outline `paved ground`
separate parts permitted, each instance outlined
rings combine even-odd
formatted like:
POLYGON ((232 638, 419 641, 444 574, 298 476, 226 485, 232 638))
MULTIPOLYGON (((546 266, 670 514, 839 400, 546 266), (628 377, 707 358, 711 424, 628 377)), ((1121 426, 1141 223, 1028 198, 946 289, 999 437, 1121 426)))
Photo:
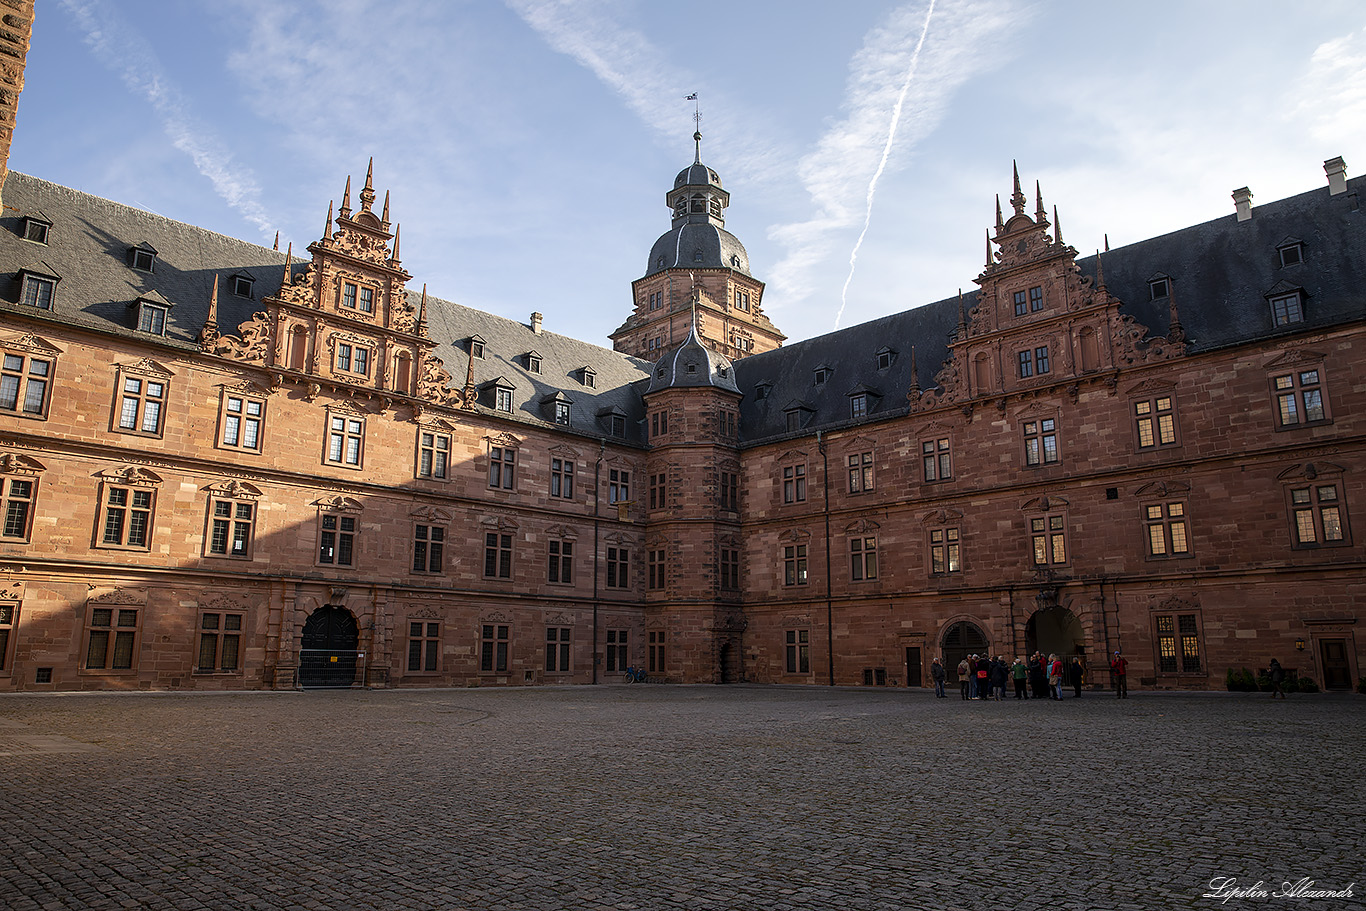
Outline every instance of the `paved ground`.
POLYGON ((1136 694, 1125 702, 1090 694, 1078 701, 984 704, 935 699, 923 690, 645 686, 212 695, 0 696, 0 907, 10 909, 548 909, 703 911, 714 909, 1129 909, 1244 907, 1366 908, 1366 697, 1297 695, 1284 702, 1250 694, 1136 694), (1353 887, 1352 899, 1208 899, 1215 878, 1234 877, 1238 888, 1312 878, 1316 889, 1353 887))

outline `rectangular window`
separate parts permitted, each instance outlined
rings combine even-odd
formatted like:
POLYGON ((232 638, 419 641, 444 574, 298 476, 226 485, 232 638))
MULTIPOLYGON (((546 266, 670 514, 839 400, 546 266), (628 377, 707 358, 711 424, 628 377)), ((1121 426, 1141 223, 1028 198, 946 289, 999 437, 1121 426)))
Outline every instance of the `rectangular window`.
POLYGON ((808 580, 808 566, 807 545, 786 545, 783 550, 784 570, 785 585, 806 585, 808 580))
POLYGON ((365 420, 358 418, 330 414, 327 458, 327 462, 347 466, 360 467, 362 463, 365 420))
POLYGON ((668 415, 667 411, 656 411, 651 416, 651 425, 650 438, 654 438, 668 433, 668 415))
POLYGON ((630 472, 626 470, 609 469, 609 503, 626 502, 630 500, 630 472))
POLYGON ((1184 673, 1201 673, 1201 665, 1197 615, 1184 614, 1180 615, 1155 615, 1158 651, 1158 672, 1167 674, 1184 673))
POLYGON ((606 650, 605 657, 607 673, 620 673, 626 671, 629 666, 628 630, 619 630, 608 629, 606 633, 606 650))
POLYGON ((357 285, 350 282, 346 282, 342 284, 340 306, 350 309, 356 309, 357 285))
POLYGON ((513 403, 512 390, 505 387, 497 387, 495 391, 495 410, 506 413, 511 413, 513 410, 513 403))
POLYGON ((36 483, 33 479, 4 477, 0 479, 0 509, 3 509, 3 526, 0 530, 0 538, 12 541, 29 541, 36 483))
POLYGON ((219 419, 222 430, 220 441, 221 447, 253 451, 259 451, 261 447, 264 410, 264 400, 235 395, 224 395, 219 419))
POLYGON ((858 394, 850 397, 850 416, 855 419, 863 417, 867 415, 867 408, 868 398, 866 394, 858 394))
POLYGON ((151 489, 109 485, 105 489, 101 541, 102 546, 132 548, 146 550, 150 548, 155 494, 151 489))
POLYGON ((1303 322, 1303 312, 1300 293, 1271 298, 1270 302, 1273 313, 1273 326, 1280 326, 1303 322))
POLYGON ((198 658, 196 669, 200 673, 223 672, 234 672, 240 670, 241 639, 244 615, 240 613, 207 612, 201 615, 198 658))
POLYGON ((806 464, 796 464, 783 467, 783 502, 788 504, 806 501, 806 464))
POLYGON ((852 454, 847 457, 849 488, 849 493, 854 494, 873 491, 873 455, 870 451, 865 453, 852 454))
POLYGON ((665 580, 665 551, 661 549, 649 549, 647 553, 648 577, 648 589, 653 590, 662 590, 666 587, 665 580))
POLYGON ((719 504, 721 509, 734 511, 738 509, 738 472, 722 471, 719 474, 719 504))
POLYGON ((1041 286, 1037 286, 1029 288, 1030 309, 1033 312, 1037 312, 1042 310, 1044 305, 1044 296, 1041 286))
POLYGON ((352 357, 353 349, 351 345, 347 344, 338 344, 336 348, 336 369, 339 371, 350 372, 352 365, 352 357))
POLYGON ((250 560, 254 534, 255 504, 250 501, 227 498, 211 497, 209 503, 208 555, 223 556, 250 560))
POLYGON ((494 579, 512 579, 512 534, 488 532, 485 537, 485 554, 484 577, 494 579))
POLYGON ((16 623, 19 604, 11 603, 0 603, 0 672, 7 672, 11 667, 8 649, 16 623))
POLYGON ((1326 398, 1319 370, 1313 369, 1273 377, 1279 423, 1281 428, 1327 421, 1328 416, 1325 407, 1326 398))
POLYGON ((1027 314, 1027 299, 1025 290, 1020 290, 1013 293, 1014 316, 1022 316, 1027 314))
POLYGON ((53 363, 50 359, 33 357, 21 354, 5 353, 3 357, 3 368, 0 372, 0 410, 41 418, 46 414, 47 398, 53 363))
POLYGON ((875 536, 850 538, 851 578, 854 582, 877 579, 877 549, 875 536))
POLYGON ((515 463, 516 451, 506 447, 490 447, 489 488, 513 490, 515 485, 515 463))
POLYGON ((572 562, 574 545, 572 541, 552 540, 548 542, 548 582, 567 584, 571 584, 573 580, 572 562))
POLYGON ((129 670, 134 668, 138 627, 138 610, 125 608, 92 608, 90 612, 85 668, 103 670, 129 670))
POLYGON ((1018 352, 1017 356, 1018 362, 1019 378, 1025 378, 1032 376, 1033 372, 1033 366, 1032 353, 1027 350, 1018 352))
POLYGON ((370 353, 368 349, 360 347, 355 347, 354 372, 361 375, 368 376, 368 368, 370 357, 370 353))
POLYGON ((545 672, 550 673, 567 673, 571 671, 570 661, 571 649, 571 642, 570 638, 571 628, 567 627, 548 627, 546 633, 545 662, 545 672))
POLYGON ((1034 565, 1038 566, 1059 565, 1067 563, 1067 557, 1065 518, 1060 515, 1032 517, 1030 523, 1034 565))
POLYGON ((44 310, 51 310, 55 288, 55 282, 50 279, 37 277, 32 275, 24 275, 21 302, 25 305, 44 310))
POLYGON ((359 310, 366 313, 372 313, 374 310, 374 289, 369 287, 359 287, 359 310))
POLYGON ((570 421, 571 407, 569 403, 563 402, 554 402, 554 422, 559 425, 566 426, 570 425, 570 421))
POLYGON ((443 570, 445 526, 417 524, 414 531, 413 563, 412 568, 414 572, 440 574, 443 570))
POLYGON ((1184 504, 1180 502, 1150 504, 1144 508, 1148 537, 1149 555, 1154 557, 1183 556, 1190 556, 1190 545, 1184 504))
POLYGON ((1140 449, 1147 449, 1175 445, 1177 441, 1177 436, 1173 397, 1168 395, 1134 402, 1134 415, 1137 444, 1140 449))
POLYGON ((666 508, 666 473, 649 474, 649 509, 666 508))
POLYGON ((623 589, 629 587, 629 549, 624 547, 611 546, 607 547, 606 569, 606 587, 623 589))
POLYGON ((429 621, 409 621, 407 672, 439 672, 440 642, 440 623, 429 621))
POLYGON ((943 528, 930 530, 931 568, 932 574, 937 575, 956 573, 961 571, 960 549, 960 530, 956 528, 943 528))
POLYGON ((355 551, 356 517, 333 514, 322 514, 320 519, 319 554, 318 562, 322 564, 342 566, 353 566, 355 551))
POLYGON ((810 672, 810 631, 806 629, 795 629, 786 631, 785 664, 787 674, 804 674, 810 672))
POLYGON ((149 304, 145 302, 141 302, 138 307, 138 330, 156 335, 164 335, 168 310, 164 307, 149 304))
POLYGON ((483 624, 481 632, 481 670, 487 672, 506 672, 509 668, 510 626, 500 624, 483 624))
POLYGON ((1050 373, 1049 354, 1047 346, 1041 346, 1034 349, 1035 372, 1040 375, 1050 373))
POLYGON ((552 458, 550 495, 557 498, 572 499, 574 495, 574 474, 575 466, 572 459, 552 458))
POLYGON ((144 378, 127 376, 123 378, 117 426, 119 430, 137 433, 160 435, 161 423, 166 394, 166 386, 164 382, 144 378))
POLYGON ((418 477, 438 479, 447 478, 450 448, 450 435, 424 432, 419 432, 419 447, 417 473, 418 477))
POLYGON ((1056 422, 1054 419, 1044 419, 1037 421, 1026 421, 1022 426, 1025 447, 1026 463, 1030 467, 1059 462, 1056 422))
POLYGON ((1346 524, 1340 488, 1337 484, 1319 484, 1289 490, 1294 530, 1294 539, 1297 546, 1306 547, 1341 545, 1347 543, 1346 524))
POLYGON ((731 591, 738 590, 740 586, 739 575, 740 567, 739 552, 738 548, 721 547, 719 551, 719 579, 721 589, 731 591))
POLYGON ((661 630, 653 630, 648 633, 648 672, 662 674, 666 672, 666 653, 665 632, 661 630))
POLYGON ((947 480, 952 477, 952 469, 950 443, 948 438, 939 438, 922 442, 922 460, 924 481, 929 482, 947 480))

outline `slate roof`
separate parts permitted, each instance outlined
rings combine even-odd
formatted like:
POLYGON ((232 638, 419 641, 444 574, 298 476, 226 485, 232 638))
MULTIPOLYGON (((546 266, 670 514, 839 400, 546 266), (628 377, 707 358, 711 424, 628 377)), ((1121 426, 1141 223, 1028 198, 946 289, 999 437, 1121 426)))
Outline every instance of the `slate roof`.
POLYGON ((705 347, 698 338, 695 323, 684 342, 675 349, 667 352, 655 363, 647 394, 671 388, 692 388, 711 387, 739 393, 731 361, 724 356, 705 347))
MULTIPOLYGON (((283 281, 285 254, 11 171, 5 185, 5 213, 0 219, 0 311, 20 312, 31 318, 68 323, 149 343, 198 351, 196 339, 207 315, 214 275, 219 277, 219 327, 227 335, 262 309, 261 298, 277 293, 283 281), (24 268, 60 276, 51 314, 18 304, 24 268), (135 301, 160 297, 171 304, 164 338, 137 331, 135 301), (38 214, 51 225, 46 246, 22 240, 24 218, 38 214), (130 249, 148 244, 158 252, 152 273, 133 269, 130 249), (254 279, 252 299, 235 296, 231 279, 238 274, 254 279)), ((626 442, 643 443, 643 407, 639 388, 648 380, 651 363, 552 332, 534 333, 528 325, 429 296, 426 304, 429 332, 458 389, 463 387, 468 361, 466 340, 476 334, 485 340, 485 357, 475 361, 476 386, 502 376, 513 390, 513 412, 497 417, 539 425, 553 424, 555 394, 571 404, 569 430, 596 437, 609 435, 611 413, 624 417, 626 442), (524 355, 534 349, 541 357, 541 374, 530 373, 524 355), (592 372, 594 386, 585 385, 584 367, 592 372)), ((417 307, 421 292, 409 290, 410 301, 417 307)), ((293 271, 302 272, 307 262, 296 258, 293 271)))

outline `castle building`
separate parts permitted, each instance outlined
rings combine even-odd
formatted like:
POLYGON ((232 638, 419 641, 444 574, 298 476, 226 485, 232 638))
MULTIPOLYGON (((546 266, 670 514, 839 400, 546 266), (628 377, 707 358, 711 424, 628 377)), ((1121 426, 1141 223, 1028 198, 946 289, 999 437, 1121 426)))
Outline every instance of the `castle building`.
POLYGON ((1360 524, 1366 509, 1366 215, 1341 158, 1326 162, 1327 186, 1254 208, 1243 189, 1230 216, 1090 257, 1077 256, 1035 187, 1033 211, 1016 174, 1006 218, 999 201, 976 291, 791 345, 768 319, 743 245, 723 227, 730 194, 697 152, 666 195, 672 225, 654 244, 612 351, 548 331, 539 312, 522 324, 439 299, 402 266, 399 230, 369 168, 354 198, 350 177, 319 238, 296 258, 11 171, 0 225, 0 691, 576 684, 619 681, 634 666, 660 681, 923 686, 931 658, 1041 651, 1082 658, 1102 684, 1109 654, 1124 651, 1135 687, 1221 689, 1227 668, 1262 667, 1273 657, 1329 689, 1347 689, 1362 671, 1356 621, 1366 592, 1360 524))

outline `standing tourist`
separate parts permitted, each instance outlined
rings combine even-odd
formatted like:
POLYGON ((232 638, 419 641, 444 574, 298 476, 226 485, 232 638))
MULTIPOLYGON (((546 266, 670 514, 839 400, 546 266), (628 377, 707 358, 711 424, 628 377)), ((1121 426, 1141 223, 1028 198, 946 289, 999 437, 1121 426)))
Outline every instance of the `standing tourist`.
POLYGON ((1273 658, 1270 662, 1268 675, 1273 686, 1271 697, 1274 699, 1278 694, 1284 699, 1286 695, 1282 688, 1285 677, 1285 673, 1277 659, 1273 658))
POLYGON ((1116 649, 1113 659, 1110 663, 1111 670, 1115 683, 1116 698, 1127 698, 1127 661, 1122 655, 1120 651, 1116 649))
POLYGON ((1026 694, 1026 689, 1027 667, 1024 662, 1022 657, 1017 656, 1011 670, 1012 677, 1014 682, 1015 696, 1017 700, 1025 698, 1026 694))
POLYGON ((961 700, 968 700, 970 696, 971 679, 968 658, 963 658, 958 664, 956 670, 960 687, 961 700))
POLYGON ((1074 657, 1071 662, 1068 671, 1069 682, 1074 690, 1074 698, 1080 698, 1082 694, 1083 677, 1084 671, 1079 658, 1074 657))
POLYGON ((946 675, 946 671, 939 657, 934 657, 932 664, 931 672, 935 687, 935 694, 937 698, 946 698, 945 687, 946 675))

